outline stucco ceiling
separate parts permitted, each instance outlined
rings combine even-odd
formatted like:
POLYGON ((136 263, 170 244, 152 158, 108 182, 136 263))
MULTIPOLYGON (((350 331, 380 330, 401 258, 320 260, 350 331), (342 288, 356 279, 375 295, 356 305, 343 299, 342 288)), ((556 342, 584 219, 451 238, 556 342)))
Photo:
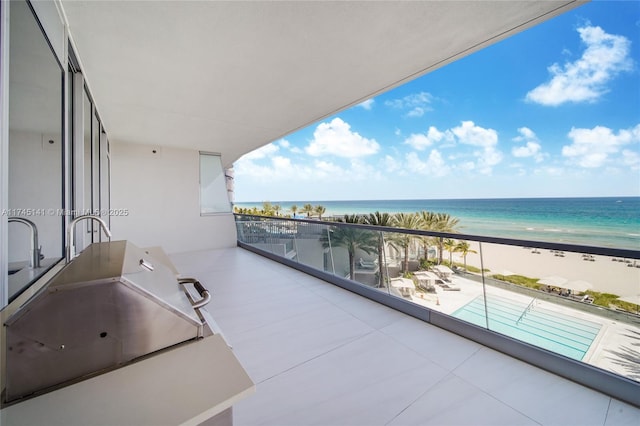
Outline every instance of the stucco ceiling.
POLYGON ((466 55, 481 48, 579 5, 581 1, 516 1, 308 2, 134 1, 92 1, 62 0, 62 4, 76 49, 105 127, 114 141, 184 147, 223 153, 224 163, 230 164, 243 154, 466 55))

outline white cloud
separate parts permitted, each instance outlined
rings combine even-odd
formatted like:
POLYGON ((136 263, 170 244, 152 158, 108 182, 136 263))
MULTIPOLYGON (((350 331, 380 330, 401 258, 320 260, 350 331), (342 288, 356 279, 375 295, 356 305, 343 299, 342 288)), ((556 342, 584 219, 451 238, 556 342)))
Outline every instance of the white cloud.
POLYGON ((524 143, 524 145, 512 148, 512 154, 514 157, 521 158, 534 157, 537 162, 543 161, 544 157, 541 151, 541 146, 537 137, 533 131, 527 127, 523 127, 518 129, 520 136, 513 138, 513 141, 520 143, 524 143))
POLYGON ((432 149, 426 161, 421 160, 416 152, 411 152, 406 155, 407 167, 411 172, 426 175, 440 177, 448 175, 450 171, 450 167, 445 162, 440 153, 436 149, 432 149))
POLYGON ((242 156, 240 160, 255 160, 264 158, 269 156, 273 154, 279 150, 279 147, 273 143, 264 146, 246 154, 242 156))
POLYGON ((422 174, 427 174, 428 170, 427 164, 421 160, 416 152, 411 152, 406 155, 407 168, 408 168, 410 172, 422 174))
POLYGON ((375 154, 380 149, 380 145, 373 139, 366 139, 356 132, 352 132, 349 124, 339 118, 335 118, 329 123, 321 123, 316 129, 314 133, 314 138, 304 150, 311 156, 334 155, 340 157, 353 158, 375 154))
POLYGON ((463 121, 461 125, 450 130, 458 139, 461 143, 486 148, 497 146, 498 140, 498 136, 496 131, 492 129, 486 129, 475 125, 473 121, 463 121))
MULTIPOLYGON (((463 144, 480 148, 470 153, 459 149, 456 155, 450 155, 448 160, 473 156, 476 160, 456 165, 457 169, 469 171, 476 170, 484 174, 491 174, 493 166, 499 164, 503 158, 502 152, 497 149, 498 141, 498 133, 493 129, 476 126, 473 121, 463 121, 460 126, 441 131, 431 126, 426 134, 413 134, 403 142, 420 151, 424 150, 439 142, 440 147, 463 144)), ((442 175, 450 173, 450 167, 445 165, 443 158, 438 150, 432 150, 427 161, 421 161, 416 153, 412 153, 407 156, 408 165, 414 172, 421 173, 429 168, 431 174, 442 175)))
POLYGON ((475 163, 472 161, 466 161, 468 162, 461 163, 457 165, 457 168, 466 171, 470 171, 475 169, 475 163))
POLYGON ((316 159, 309 163, 300 163, 287 157, 276 155, 260 164, 256 161, 243 159, 238 161, 233 165, 237 177, 246 178, 248 182, 254 181, 260 184, 264 184, 268 182, 289 182, 293 180, 304 182, 328 182, 342 184, 349 182, 369 180, 376 180, 384 178, 379 167, 375 167, 359 159, 352 159, 346 164, 339 164, 333 161, 316 159))
POLYGON ((477 164, 478 168, 481 174, 491 175, 493 167, 501 162, 503 158, 503 153, 491 147, 485 149, 481 152, 475 153, 478 158, 477 164))
POLYGON ((629 167, 633 170, 640 170, 640 153, 635 151, 627 150, 622 150, 622 161, 624 165, 629 167))
POLYGON ((366 110, 370 110, 372 109, 375 102, 375 100, 371 98, 364 101, 359 104, 355 105, 361 107, 366 110))
MULTIPOLYGON (((541 146, 539 143, 532 141, 527 141, 524 146, 516 147, 512 148, 512 155, 519 158, 526 157, 530 157, 537 156, 541 150, 541 146)), ((540 159, 536 161, 541 161, 540 159)))
POLYGON ((416 107, 407 113, 407 117, 421 117, 423 116, 425 112, 425 108, 421 107, 416 107))
POLYGON ((585 26, 578 29, 582 42, 587 46, 581 58, 574 62, 570 62, 562 66, 556 63, 548 68, 552 76, 550 81, 539 86, 527 93, 526 100, 548 106, 557 106, 567 102, 593 102, 608 91, 607 83, 619 73, 633 69, 633 61, 629 58, 630 42, 626 37, 607 33, 599 27, 585 26))
POLYGON ((345 174, 343 169, 339 166, 333 163, 328 161, 324 161, 320 160, 314 162, 314 167, 316 176, 320 178, 341 177, 345 174))
POLYGON ((429 92, 421 92, 419 93, 411 94, 399 99, 395 99, 386 101, 385 105, 396 109, 409 110, 406 115, 409 117, 419 117, 423 116, 425 112, 433 110, 430 105, 434 98, 429 92))
POLYGON ((386 155, 382 161, 382 168, 383 166, 385 172, 389 172, 390 173, 395 172, 402 169, 401 168, 402 166, 400 162, 393 157, 389 155, 386 155))
POLYGON ((520 133, 520 136, 518 136, 513 139, 515 142, 519 142, 531 140, 537 140, 537 137, 534 132, 530 129, 526 127, 522 127, 518 129, 518 133, 520 133))
POLYGON ((293 165, 290 159, 286 157, 275 155, 277 156, 270 157, 267 164, 257 164, 255 160, 244 157, 234 163, 235 176, 248 176, 262 180, 267 179, 274 180, 285 179, 296 176, 309 174, 309 170, 305 170, 301 167, 293 165))
POLYGON ((426 136, 428 135, 422 134, 411 134, 403 143, 410 145, 415 149, 420 151, 425 149, 433 144, 433 141, 426 136))
POLYGON ((491 175, 493 167, 502 161, 503 155, 496 147, 498 143, 498 133, 493 129, 483 128, 475 125, 473 121, 463 121, 460 126, 451 129, 451 131, 458 139, 460 143, 483 148, 472 153, 477 159, 477 163, 474 167, 482 174, 491 175))
POLYGON ((565 175, 565 169, 564 169, 560 167, 546 166, 548 167, 543 167, 535 170, 534 173, 537 175, 545 175, 555 177, 560 177, 565 175))
MULTIPOLYGON (((572 141, 571 145, 563 146, 562 151, 562 155, 584 168, 595 168, 603 166, 609 160, 610 156, 619 153, 623 145, 640 142, 640 123, 633 128, 620 130, 616 135, 611 129, 601 126, 597 126, 592 129, 574 128, 569 132, 568 136, 572 141)), ((630 158, 627 154, 626 158, 630 158)))
POLYGON ((286 149, 293 153, 300 154, 304 152, 298 147, 292 145, 288 140, 284 139, 280 139, 279 141, 275 142, 276 143, 281 147, 286 149))
POLYGON ((351 179, 359 180, 359 181, 371 179, 379 180, 382 176, 381 171, 377 168, 360 159, 352 159, 350 163, 350 175, 351 179))
POLYGON ((286 175, 291 169, 292 171, 292 164, 290 159, 285 157, 279 156, 275 156, 272 160, 273 167, 278 170, 283 171, 286 175))
POLYGON ((408 144, 417 150, 423 150, 432 145, 443 141, 448 142, 453 142, 454 138, 453 134, 448 129, 441 133, 435 126, 430 126, 426 134, 411 134, 403 143, 408 144))

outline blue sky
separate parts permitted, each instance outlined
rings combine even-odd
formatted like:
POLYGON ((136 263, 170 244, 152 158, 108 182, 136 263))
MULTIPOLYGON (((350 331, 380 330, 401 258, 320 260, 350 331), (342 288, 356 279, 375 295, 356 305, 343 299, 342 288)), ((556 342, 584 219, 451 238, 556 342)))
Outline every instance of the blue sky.
POLYGON ((235 198, 237 202, 260 201, 485 198, 523 197, 640 196, 640 1, 594 1, 367 101, 245 155, 235 163, 235 198))

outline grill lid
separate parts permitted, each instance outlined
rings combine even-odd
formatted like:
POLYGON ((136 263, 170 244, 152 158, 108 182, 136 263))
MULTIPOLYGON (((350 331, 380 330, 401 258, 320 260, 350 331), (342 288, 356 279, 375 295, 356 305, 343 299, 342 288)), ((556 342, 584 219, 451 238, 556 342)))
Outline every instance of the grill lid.
POLYGON ((137 358, 180 343, 201 337, 205 331, 204 324, 170 267, 128 241, 93 243, 65 267, 6 321, 7 341, 7 375, 5 401, 9 402, 36 393, 40 393, 123 365, 137 358))

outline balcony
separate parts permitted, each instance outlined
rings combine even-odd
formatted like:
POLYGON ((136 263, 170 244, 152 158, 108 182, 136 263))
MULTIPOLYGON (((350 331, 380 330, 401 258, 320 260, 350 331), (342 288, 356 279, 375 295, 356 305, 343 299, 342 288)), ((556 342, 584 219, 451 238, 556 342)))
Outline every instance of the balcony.
POLYGON ((210 309, 242 364, 257 385, 257 393, 234 406, 235 425, 329 425, 528 424, 637 424, 640 419, 640 409, 511 357, 299 271, 240 248, 186 253, 171 257, 181 272, 198 276, 214 291, 210 309))
MULTIPOLYGON (((640 408, 610 395, 631 390, 632 400, 638 381, 628 378, 527 343, 516 342, 516 357, 504 354, 511 351, 503 342, 513 343, 513 339, 497 334, 499 352, 477 341, 492 340, 475 334, 473 340, 459 336, 468 332, 464 327, 454 330, 456 334, 441 328, 455 304, 452 300, 468 293, 469 287, 447 293, 437 284, 436 294, 442 298, 439 305, 423 306, 420 298, 392 295, 391 285, 382 290, 341 278, 343 271, 336 271, 337 281, 354 284, 350 291, 311 275, 322 275, 332 262, 326 251, 320 250, 319 267, 308 268, 303 262, 313 262, 301 249, 304 243, 298 239, 320 238, 319 230, 329 224, 312 224, 299 233, 286 232, 297 252, 295 258, 283 260, 306 271, 299 271, 263 257, 273 255, 260 250, 263 256, 239 248, 178 254, 172 258, 182 273, 198 276, 212 288, 215 295, 211 310, 239 359, 257 384, 256 394, 235 406, 235 424, 537 424, 636 424, 640 419, 640 408), (575 374, 576 365, 583 368, 577 372, 588 378, 595 373, 605 377, 600 388, 605 394, 561 377, 575 374), (409 314, 360 296, 362 289, 385 296, 387 305, 396 305, 409 314), (543 356, 544 370, 515 358, 526 359, 543 356)), ((588 309, 599 309, 591 304, 540 291, 541 302, 552 303, 547 299, 588 309)), ((508 283, 485 283, 490 308, 492 295, 508 283)), ((607 348, 602 337, 598 337, 593 347, 607 348)), ((619 337, 634 337, 633 333, 615 333, 619 337)), ((477 333, 480 328, 465 323, 466 327, 477 333)), ((626 366, 638 368, 632 357, 626 366)), ((457 275, 451 280, 456 284, 462 283, 457 275)))
POLYGON ((432 324, 456 333, 562 376, 640 406, 640 354, 637 349, 640 338, 640 322, 638 298, 640 291, 640 255, 638 251, 443 233, 363 225, 238 215, 237 222, 239 245, 432 324), (284 241, 294 248, 286 259, 277 251, 284 241))

